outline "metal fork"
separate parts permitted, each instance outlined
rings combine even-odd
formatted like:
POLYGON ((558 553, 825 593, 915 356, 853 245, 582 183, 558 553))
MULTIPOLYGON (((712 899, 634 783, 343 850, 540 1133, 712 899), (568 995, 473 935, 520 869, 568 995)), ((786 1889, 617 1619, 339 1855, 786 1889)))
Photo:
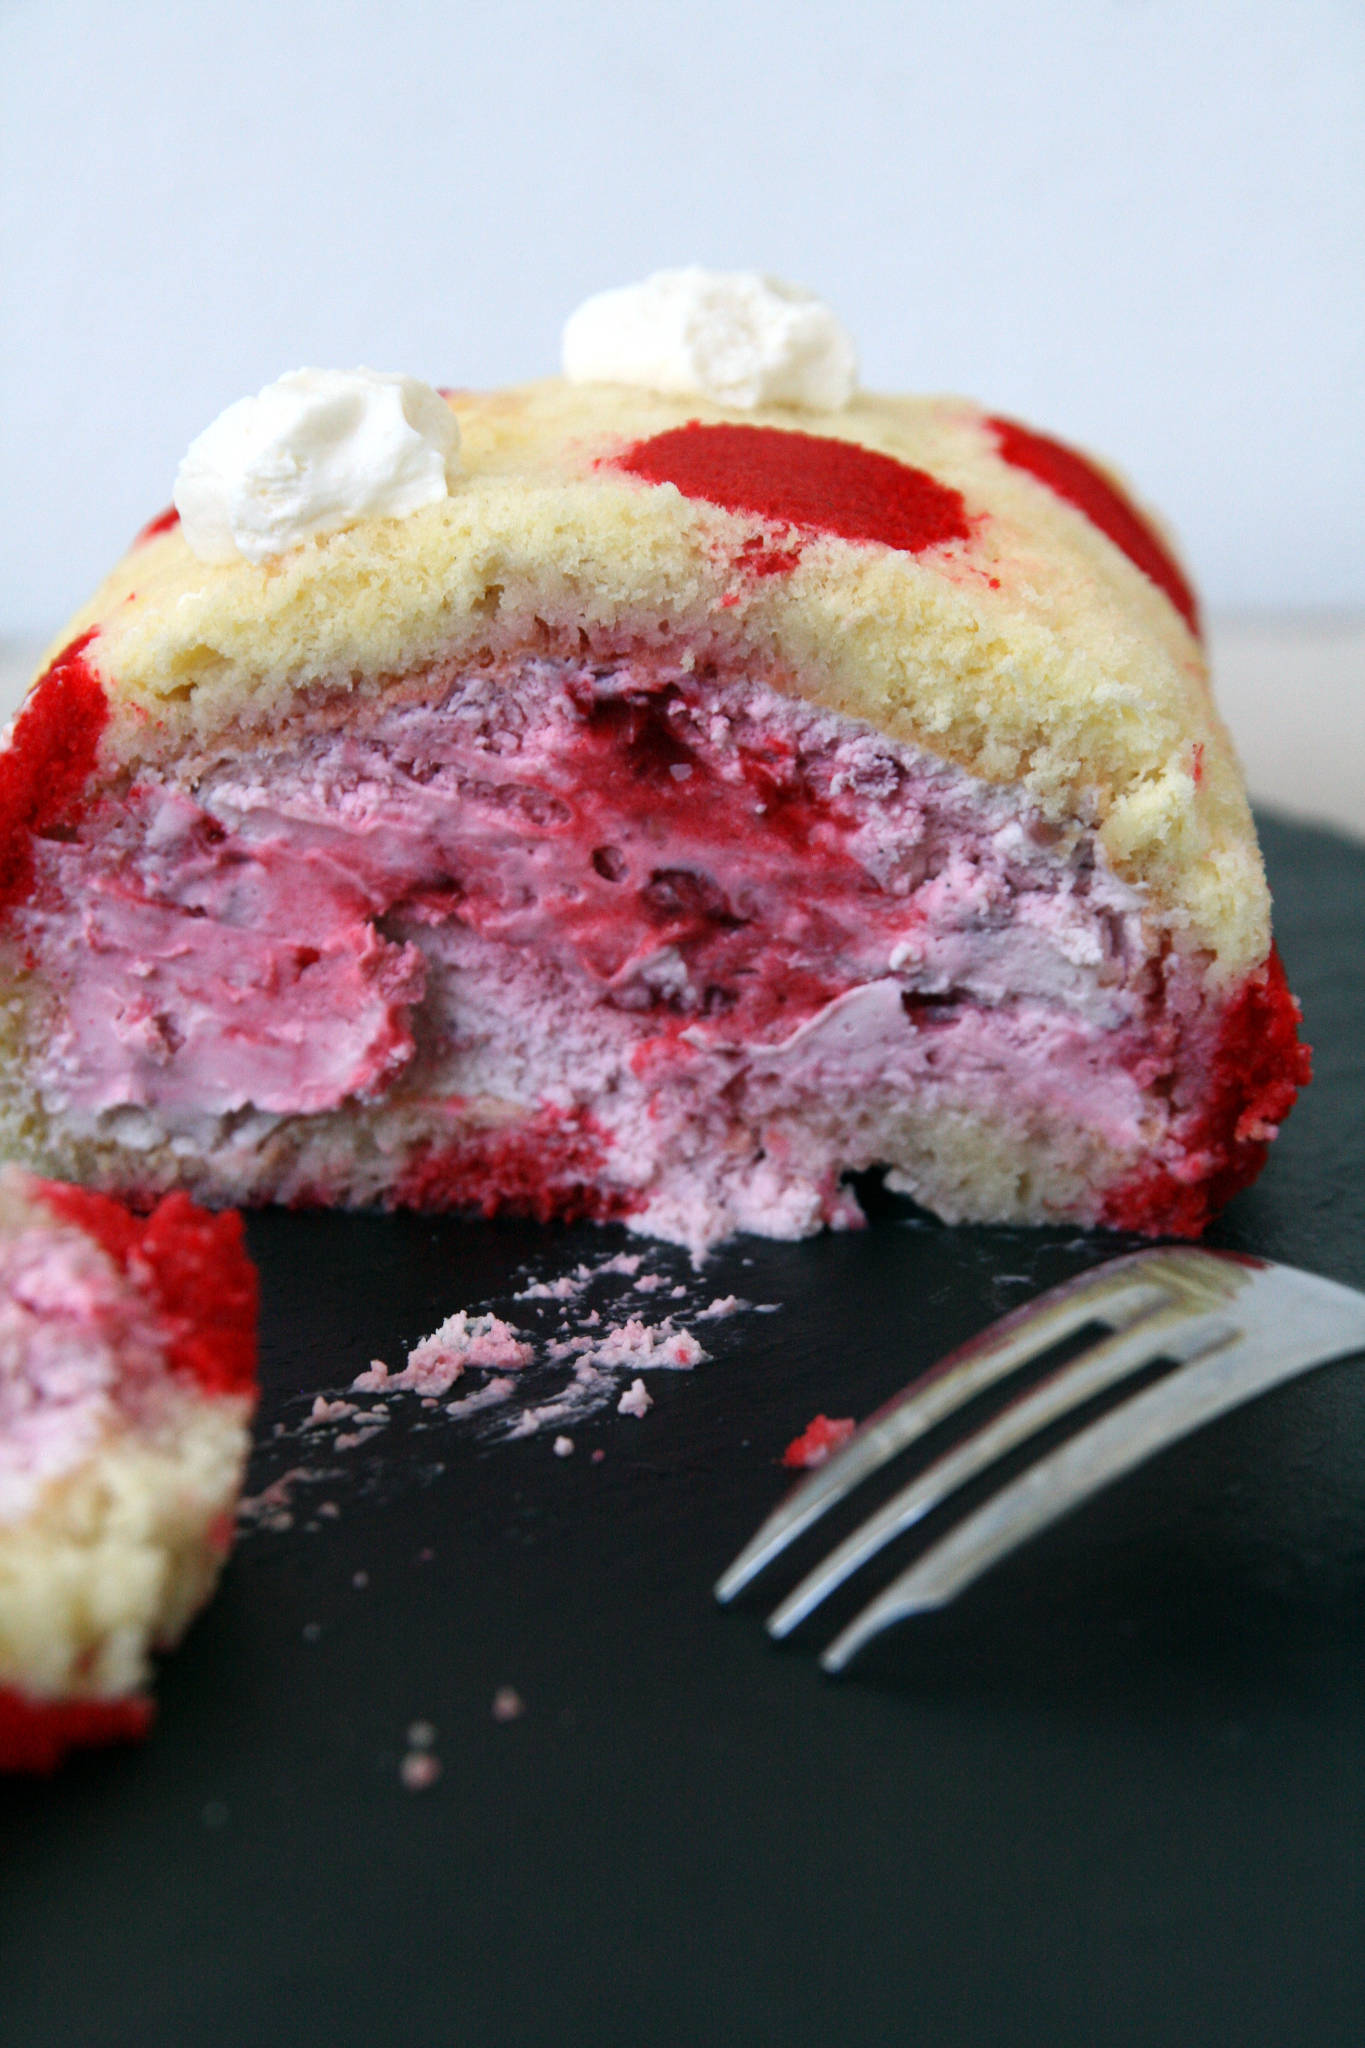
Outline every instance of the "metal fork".
POLYGON ((779 1505, 715 1586, 718 1599, 728 1603, 856 1486, 971 1400, 1093 1323, 1111 1331, 1015 1399, 921 1472, 824 1559, 772 1613, 767 1628, 776 1638, 788 1635, 861 1566, 998 1461, 1097 1396, 1161 1361, 1175 1362, 1166 1376, 1135 1391, 1002 1487, 931 1546, 837 1636, 820 1659, 825 1669, 839 1672, 870 1639, 904 1618, 945 1605, 1001 1559, 1109 1483, 1159 1451, 1270 1388, 1365 1346, 1365 1294, 1288 1266, 1249 1257, 1178 1246, 1117 1258, 1047 1292, 945 1358, 873 1416, 779 1505))

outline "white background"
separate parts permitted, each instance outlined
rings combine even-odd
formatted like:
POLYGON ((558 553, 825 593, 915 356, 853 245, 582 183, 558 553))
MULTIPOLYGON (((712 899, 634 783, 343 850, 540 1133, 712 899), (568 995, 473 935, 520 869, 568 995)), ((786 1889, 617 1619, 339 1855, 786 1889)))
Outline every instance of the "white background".
POLYGON ((513 0, 479 7, 426 0, 125 0, 0 0, 0 447, 0 636, 26 641, 52 634, 147 517, 166 503, 181 450, 222 406, 299 363, 405 369, 440 383, 501 383, 554 371, 563 317, 588 292, 680 261, 768 269, 821 291, 855 332, 870 387, 961 390, 1103 451, 1169 516, 1212 612, 1365 612, 1365 5, 1340 0, 654 0, 623 7, 513 0))

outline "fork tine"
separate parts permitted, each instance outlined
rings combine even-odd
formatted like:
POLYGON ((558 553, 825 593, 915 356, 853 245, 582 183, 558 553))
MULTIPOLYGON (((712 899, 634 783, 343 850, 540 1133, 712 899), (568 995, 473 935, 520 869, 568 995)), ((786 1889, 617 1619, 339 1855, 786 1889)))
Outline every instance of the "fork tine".
POLYGON ((790 1633, 856 1570, 943 1503, 962 1486, 1059 1419, 1163 1354, 1190 1359, 1231 1341, 1237 1333, 1226 1313, 1216 1310, 1191 1318, 1183 1304, 1172 1303, 1081 1353, 1010 1404, 995 1417, 915 1477, 808 1574, 768 1619, 768 1632, 779 1639, 790 1633))
POLYGON ((894 1622, 946 1604, 1003 1557, 1127 1471, 1221 1415, 1304 1372, 1365 1347, 1365 1301, 1353 1291, 1287 1268, 1266 1265, 1255 1273, 1239 1308, 1250 1327, 1234 1342, 1197 1357, 1111 1411, 1014 1480, 917 1560, 837 1637, 820 1659, 826 1671, 841 1671, 860 1648, 894 1622))
POLYGON ((1189 1258, 1187 1252, 1157 1249, 1121 1257, 1062 1284, 1001 1319, 941 1361, 867 1420, 850 1440, 788 1494, 720 1578, 714 1591, 721 1602, 731 1601, 808 1528, 884 1464, 965 1403, 1093 1320, 1102 1320, 1122 1331, 1163 1307, 1170 1298, 1169 1280, 1189 1258))

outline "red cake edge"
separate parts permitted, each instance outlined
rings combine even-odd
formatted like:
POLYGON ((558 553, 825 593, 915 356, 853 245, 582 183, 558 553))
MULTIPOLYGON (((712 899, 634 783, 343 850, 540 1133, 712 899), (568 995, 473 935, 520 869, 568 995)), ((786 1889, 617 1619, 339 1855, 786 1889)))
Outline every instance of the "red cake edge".
POLYGON ((108 1699, 35 1699, 11 1687, 0 1686, 0 1772, 19 1772, 36 1775, 52 1774, 72 1750, 145 1740, 156 1712, 152 1699, 143 1693, 108 1699))
POLYGON ((1311 1079, 1311 1048, 1299 1040, 1302 1009, 1290 991, 1278 949, 1273 946, 1265 963, 1248 977, 1227 1006, 1199 1104, 1182 1133, 1186 1153, 1179 1166, 1146 1165, 1109 1192, 1098 1219, 1109 1228, 1146 1235, 1197 1238, 1234 1195, 1255 1180, 1266 1162, 1269 1146, 1301 1090, 1311 1079))
POLYGON ((179 1190, 164 1196, 148 1216, 137 1216, 112 1197, 67 1184, 38 1180, 33 1191, 54 1216, 89 1233, 153 1303, 168 1325, 168 1362, 173 1373, 191 1378, 209 1395, 237 1395, 253 1391, 257 1364, 258 1277, 246 1249, 243 1219, 234 1211, 208 1213, 179 1190))
POLYGON ((28 895, 33 881, 32 837, 37 831, 74 820, 96 765, 100 741, 110 716, 104 689, 86 653, 98 634, 93 628, 69 643, 54 659, 33 686, 14 721, 7 746, 0 753, 0 913, 28 895))

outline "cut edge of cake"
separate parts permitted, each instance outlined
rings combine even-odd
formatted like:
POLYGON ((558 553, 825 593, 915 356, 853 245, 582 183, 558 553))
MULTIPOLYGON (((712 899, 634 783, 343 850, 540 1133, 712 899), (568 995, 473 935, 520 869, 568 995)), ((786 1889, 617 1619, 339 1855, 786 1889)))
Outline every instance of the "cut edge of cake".
MULTIPOLYGON (((958 401, 861 397, 828 415, 726 408, 631 389, 554 382, 491 394, 453 393, 466 473, 449 496, 400 520, 367 520, 266 562, 202 563, 166 519, 110 577, 20 716, 8 786, 0 762, 0 876, 13 901, 38 905, 17 945, 9 984, 9 1141, 40 1163, 145 1198, 169 1183, 210 1199, 520 1206, 539 1214, 615 1216, 702 1249, 732 1228, 791 1234, 857 1219, 839 1176, 886 1165, 894 1182, 950 1219, 1068 1220, 1191 1234, 1253 1173, 1308 1071, 1297 1014, 1269 940, 1269 896, 1234 753, 1212 703, 1192 599, 1167 542, 1117 482, 1059 444, 958 401), (36 833, 77 836, 101 804, 152 787, 203 810, 238 755, 298 764, 299 745, 341 756, 426 703, 459 704, 479 726, 478 744, 496 756, 500 705, 510 721, 548 672, 544 730, 569 734, 610 716, 613 701, 652 717, 666 698, 679 759, 722 784, 731 771, 700 736, 706 691, 784 706, 792 732, 827 731, 800 759, 868 743, 889 775, 973 793, 980 819, 1004 804, 1045 851, 1060 903, 1082 887, 1112 894, 1105 913, 1134 932, 1096 981, 1125 977, 1130 1024, 1145 1002, 1144 1047, 1128 1048, 1125 1072, 1148 1100, 1151 1143, 1130 1129, 1116 1146, 1096 1127, 1053 1178, 1021 1159, 1031 1125, 1046 1139, 1046 1090, 1014 1123, 1008 1087, 869 1102, 878 1131, 806 1145, 821 1115, 819 1061, 806 1092, 805 1127, 776 1112, 750 1147, 748 1195, 688 1190, 688 1159, 743 1142, 689 1109, 671 1136, 672 1161, 649 1163, 668 1080, 655 1038, 680 1057, 723 1051, 719 1026, 691 1012, 676 1013, 646 1046, 623 1042, 598 1098, 576 1082, 577 1053, 540 1073, 541 1086, 506 1088, 496 1060, 451 1061, 432 1043, 452 1029, 445 1011, 423 1038, 432 980, 458 984, 485 1018, 503 991, 524 1025, 511 1064, 530 1074, 537 1016, 573 1015, 575 1001, 616 1032, 623 1003, 568 978, 562 960, 494 940, 486 903, 445 919, 455 936, 439 959, 404 875, 400 918, 390 901, 370 921, 389 947, 387 990, 353 1071, 363 1079, 323 1107, 251 1121, 258 1106, 223 1095, 213 1136, 151 1125, 121 1148, 63 1135, 24 1081, 52 1015, 25 1005, 24 964, 43 918, 30 863, 36 833), (921 535, 877 540, 879 463, 932 487, 921 535), (841 531, 806 517, 809 480, 858 470, 841 531), (957 1193, 938 1162, 955 1150, 968 1164, 957 1193), (259 1140, 261 1172, 233 1160, 259 1140)), ((856 994, 868 1029, 890 1028, 898 948, 840 988, 827 978, 787 1029, 769 1015, 747 1049, 768 1057, 819 1020, 848 1041, 856 994)), ((648 1000, 700 1004, 706 992, 681 986, 700 951, 698 919, 670 936, 648 1000)), ((713 880, 675 806, 676 859, 665 846, 644 884, 688 872, 713 880)), ((813 826, 844 858, 868 819, 832 823, 834 794, 813 826)), ((937 994, 930 976, 902 989, 910 1021, 937 994)), ((1098 1059, 1062 1030, 1047 1058, 1098 1059)), ((969 924, 981 860, 947 922, 969 924)), ((374 997, 379 969, 352 959, 353 983, 374 997)), ((518 802, 527 778, 504 757, 497 771, 518 802)), ((710 923, 742 922, 728 887, 710 923)), ((1072 944, 1102 952, 1101 917, 1072 944)))
POLYGON ((173 1646, 211 1594, 231 1544, 255 1401, 257 1285, 237 1215, 210 1215, 174 1193, 141 1217, 101 1194, 45 1180, 9 1165, 0 1171, 0 1304, 4 1349, 0 1415, 0 1769, 48 1771, 73 1747, 139 1737, 150 1726, 152 1654, 173 1646))

